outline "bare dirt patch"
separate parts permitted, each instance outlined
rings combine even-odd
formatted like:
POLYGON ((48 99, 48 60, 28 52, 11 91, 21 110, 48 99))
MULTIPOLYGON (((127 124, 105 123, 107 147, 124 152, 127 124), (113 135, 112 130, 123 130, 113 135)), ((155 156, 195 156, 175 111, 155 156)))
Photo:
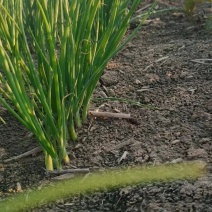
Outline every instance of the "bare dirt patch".
MULTIPOLYGON (((75 145, 71 144, 70 153, 73 167, 105 168, 123 166, 128 166, 136 164, 151 165, 165 163, 175 163, 193 160, 205 160, 210 166, 212 162, 212 62, 204 59, 212 59, 212 44, 211 33, 204 28, 204 19, 199 22, 190 20, 183 15, 170 12, 152 17, 149 21, 123 51, 118 54, 109 64, 95 92, 94 98, 104 96, 122 98, 139 102, 145 106, 138 106, 118 101, 94 101, 90 107, 104 111, 129 113, 133 115, 136 121, 118 119, 94 119, 79 130, 79 142, 75 145)), ((212 211, 212 181, 211 172, 206 176, 196 181, 179 181, 171 183, 157 183, 144 186, 134 186, 107 192, 101 192, 90 195, 83 195, 74 198, 61 200, 33 211, 168 211, 199 211, 206 212, 212 211)), ((6 164, 0 164, 0 196, 5 197, 17 192, 17 184, 24 190, 43 185, 49 180, 44 171, 44 161, 42 155, 37 155, 6 164)), ((0 115, 6 120, 7 125, 0 124, 0 160, 20 154, 37 146, 36 139, 28 137, 28 132, 5 111, 0 107, 0 115)), ((165 1, 161 1, 159 9, 171 5, 165 1)), ((206 8, 211 5, 205 4, 206 8)))

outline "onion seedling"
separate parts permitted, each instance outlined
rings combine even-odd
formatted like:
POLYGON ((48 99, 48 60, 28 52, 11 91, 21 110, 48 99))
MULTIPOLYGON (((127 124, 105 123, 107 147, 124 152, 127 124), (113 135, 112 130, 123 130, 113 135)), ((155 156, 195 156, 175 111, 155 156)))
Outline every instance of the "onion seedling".
POLYGON ((46 167, 47 170, 62 169, 62 162, 69 163, 69 157, 65 147, 69 138, 74 141, 77 139, 75 128, 81 126, 87 119, 89 105, 96 85, 104 70, 108 62, 132 37, 136 31, 124 40, 123 39, 127 30, 130 19, 139 4, 141 0, 98 0, 1 0, 0 5, 0 66, 1 70, 0 75, 0 102, 17 120, 35 135, 45 155, 46 167), (131 2, 130 9, 127 8, 131 2))

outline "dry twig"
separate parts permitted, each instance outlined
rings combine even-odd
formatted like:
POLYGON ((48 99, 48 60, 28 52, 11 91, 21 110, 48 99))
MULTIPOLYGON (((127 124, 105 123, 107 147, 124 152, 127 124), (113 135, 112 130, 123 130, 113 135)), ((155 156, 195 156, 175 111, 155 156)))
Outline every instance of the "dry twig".
POLYGON ((130 114, 118 113, 105 112, 93 111, 89 111, 89 115, 97 117, 101 117, 114 118, 130 119, 132 119, 132 116, 130 114))
POLYGON ((90 171, 90 169, 88 168, 78 168, 76 169, 70 169, 60 170, 56 171, 58 170, 52 171, 46 171, 47 174, 52 175, 56 175, 54 174, 58 175, 72 173, 89 173, 90 171))
POLYGON ((190 61, 193 62, 201 64, 206 64, 207 65, 212 63, 212 59, 195 59, 190 61))
POLYGON ((34 155, 42 151, 41 147, 37 147, 33 149, 17 156, 12 157, 3 161, 5 163, 6 163, 18 160, 19 159, 32 155, 34 155))

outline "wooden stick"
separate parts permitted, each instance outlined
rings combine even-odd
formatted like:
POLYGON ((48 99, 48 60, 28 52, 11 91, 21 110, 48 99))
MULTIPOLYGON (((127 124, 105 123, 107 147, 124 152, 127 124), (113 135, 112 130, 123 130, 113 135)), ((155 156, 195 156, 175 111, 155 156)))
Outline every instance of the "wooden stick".
POLYGON ((75 176, 74 173, 67 173, 62 175, 61 175, 51 178, 52 180, 57 181, 70 179, 74 177, 75 176))
POLYGON ((133 119, 131 115, 130 114, 118 113, 105 112, 89 111, 89 115, 97 117, 101 117, 114 118, 130 119, 133 119))
POLYGON ((12 157, 3 161, 5 163, 6 163, 10 162, 15 161, 22 158, 35 154, 36 154, 42 151, 41 147, 37 147, 33 149, 17 156, 12 157))
POLYGON ((149 4, 136 11, 136 13, 139 13, 147 9, 153 5, 151 4, 149 4))
POLYGON ((195 59, 190 61, 193 62, 201 64, 207 64, 205 65, 211 64, 212 60, 212 59, 195 59), (206 63, 207 62, 209 63, 206 63))
POLYGON ((205 58, 207 59, 196 59, 193 61, 197 60, 195 61, 211 61, 212 63, 212 59, 209 59, 205 58))
POLYGON ((53 171, 46 171, 47 174, 53 175, 58 174, 58 175, 62 174, 75 173, 89 173, 90 171, 90 169, 88 168, 84 168, 80 169, 82 168, 78 168, 76 169, 66 169, 58 171, 57 170, 53 171))

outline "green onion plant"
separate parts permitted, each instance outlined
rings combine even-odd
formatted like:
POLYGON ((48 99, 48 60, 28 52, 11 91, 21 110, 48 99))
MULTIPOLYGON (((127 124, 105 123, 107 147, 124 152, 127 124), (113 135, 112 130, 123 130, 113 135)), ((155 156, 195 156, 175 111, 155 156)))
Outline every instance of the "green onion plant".
POLYGON ((89 105, 96 85, 104 70, 108 62, 117 52, 123 48, 136 32, 135 30, 130 36, 123 39, 126 33, 130 19, 139 4, 141 0, 34 0, 0 0, 0 103, 23 125, 35 135, 45 155, 46 170, 62 169, 62 163, 69 163, 70 160, 66 150, 66 143, 69 138, 74 141, 77 140, 76 127, 80 127, 87 119, 89 105))

